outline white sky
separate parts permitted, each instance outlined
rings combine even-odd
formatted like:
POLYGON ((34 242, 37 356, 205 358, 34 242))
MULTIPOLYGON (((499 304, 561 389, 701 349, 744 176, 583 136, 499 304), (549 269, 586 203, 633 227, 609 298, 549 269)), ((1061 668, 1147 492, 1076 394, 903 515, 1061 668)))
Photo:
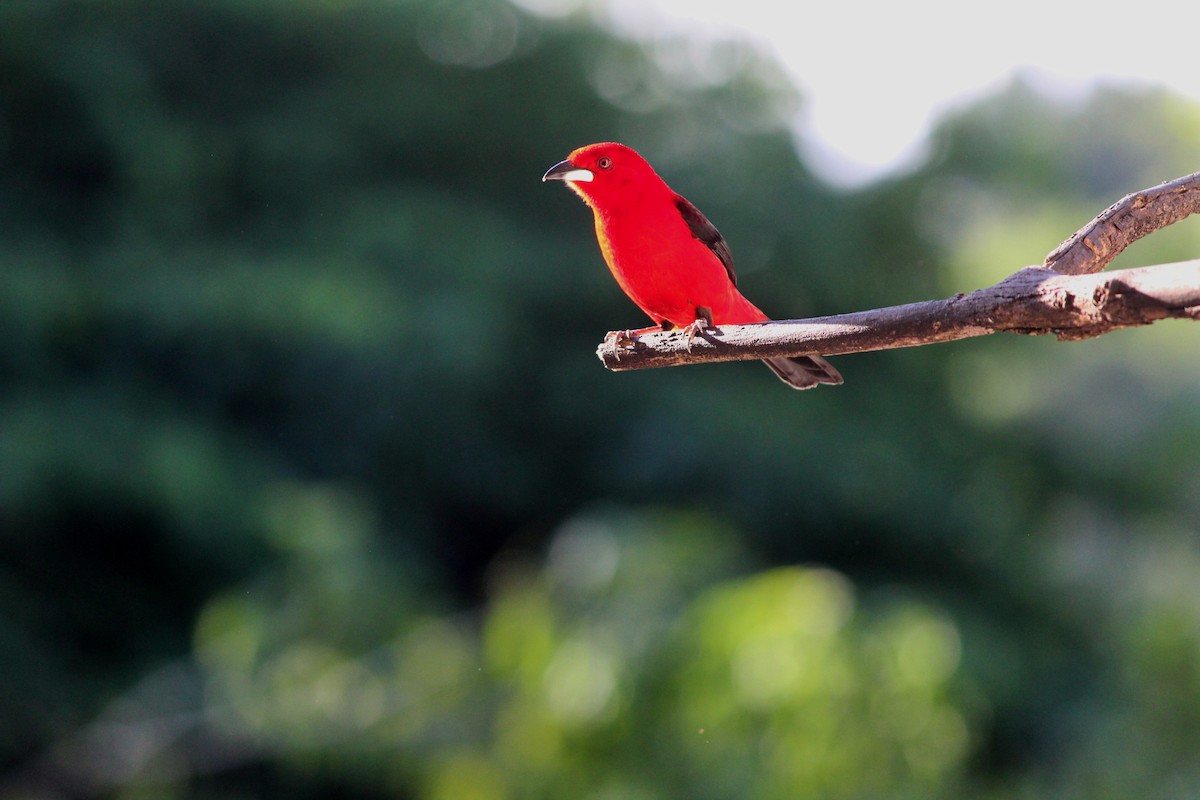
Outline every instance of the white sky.
MULTIPOLYGON (((941 112, 1000 87, 1018 72, 1037 78, 1055 91, 1077 95, 1098 80, 1132 81, 1167 85, 1200 102, 1200 45, 1197 36, 1200 8, 1187 1, 1175 4, 1017 0, 982 3, 947 0, 820 0, 798 3, 781 0, 593 0, 599 16, 622 33, 641 37, 665 30, 707 36, 745 35, 772 49, 804 94, 805 110, 799 126, 815 167, 832 180, 849 184, 880 175, 919 153, 925 132, 941 112)), ((529 7, 577 5, 571 0, 523 0, 529 7)))

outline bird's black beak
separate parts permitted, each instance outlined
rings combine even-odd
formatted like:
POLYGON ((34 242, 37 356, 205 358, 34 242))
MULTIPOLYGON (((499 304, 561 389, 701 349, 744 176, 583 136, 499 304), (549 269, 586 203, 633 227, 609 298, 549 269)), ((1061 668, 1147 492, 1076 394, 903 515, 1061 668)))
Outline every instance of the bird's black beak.
POLYGON ((558 163, 549 169, 543 176, 542 181, 555 180, 583 182, 591 182, 594 178, 594 174, 589 170, 576 167, 569 159, 558 163))

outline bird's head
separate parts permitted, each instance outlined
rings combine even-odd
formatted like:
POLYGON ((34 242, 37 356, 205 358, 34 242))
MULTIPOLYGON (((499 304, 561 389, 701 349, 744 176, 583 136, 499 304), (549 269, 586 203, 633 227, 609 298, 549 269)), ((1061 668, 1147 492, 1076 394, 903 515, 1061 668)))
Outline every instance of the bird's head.
POLYGON ((543 181, 562 180, 594 208, 614 210, 621 205, 635 203, 647 188, 663 183, 649 164, 634 150, 620 143, 606 142, 584 146, 572 152, 568 158, 552 167, 544 174, 543 181))

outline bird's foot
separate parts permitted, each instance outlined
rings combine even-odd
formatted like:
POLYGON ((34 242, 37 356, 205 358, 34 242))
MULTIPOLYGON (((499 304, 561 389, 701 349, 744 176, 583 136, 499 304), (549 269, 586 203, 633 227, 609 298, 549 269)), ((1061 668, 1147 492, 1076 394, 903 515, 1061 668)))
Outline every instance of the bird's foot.
POLYGON ((686 349, 690 354, 694 338, 699 334, 703 335, 704 331, 714 328, 711 309, 704 307, 696 307, 697 318, 682 330, 686 333, 686 349))
POLYGON ((615 360, 620 361, 622 350, 633 351, 636 347, 636 338, 641 335, 662 330, 658 325, 644 328, 622 330, 610 332, 607 338, 610 345, 613 349, 615 360))

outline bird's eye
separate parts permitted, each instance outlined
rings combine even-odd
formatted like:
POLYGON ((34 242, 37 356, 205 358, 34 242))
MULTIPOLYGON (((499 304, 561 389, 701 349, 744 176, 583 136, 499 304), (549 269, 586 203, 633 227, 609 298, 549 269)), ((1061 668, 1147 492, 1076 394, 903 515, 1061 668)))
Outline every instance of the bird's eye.
POLYGON ((610 157, 604 156, 598 159, 597 164, 598 168, 602 170, 610 170, 613 166, 613 161, 610 157))

